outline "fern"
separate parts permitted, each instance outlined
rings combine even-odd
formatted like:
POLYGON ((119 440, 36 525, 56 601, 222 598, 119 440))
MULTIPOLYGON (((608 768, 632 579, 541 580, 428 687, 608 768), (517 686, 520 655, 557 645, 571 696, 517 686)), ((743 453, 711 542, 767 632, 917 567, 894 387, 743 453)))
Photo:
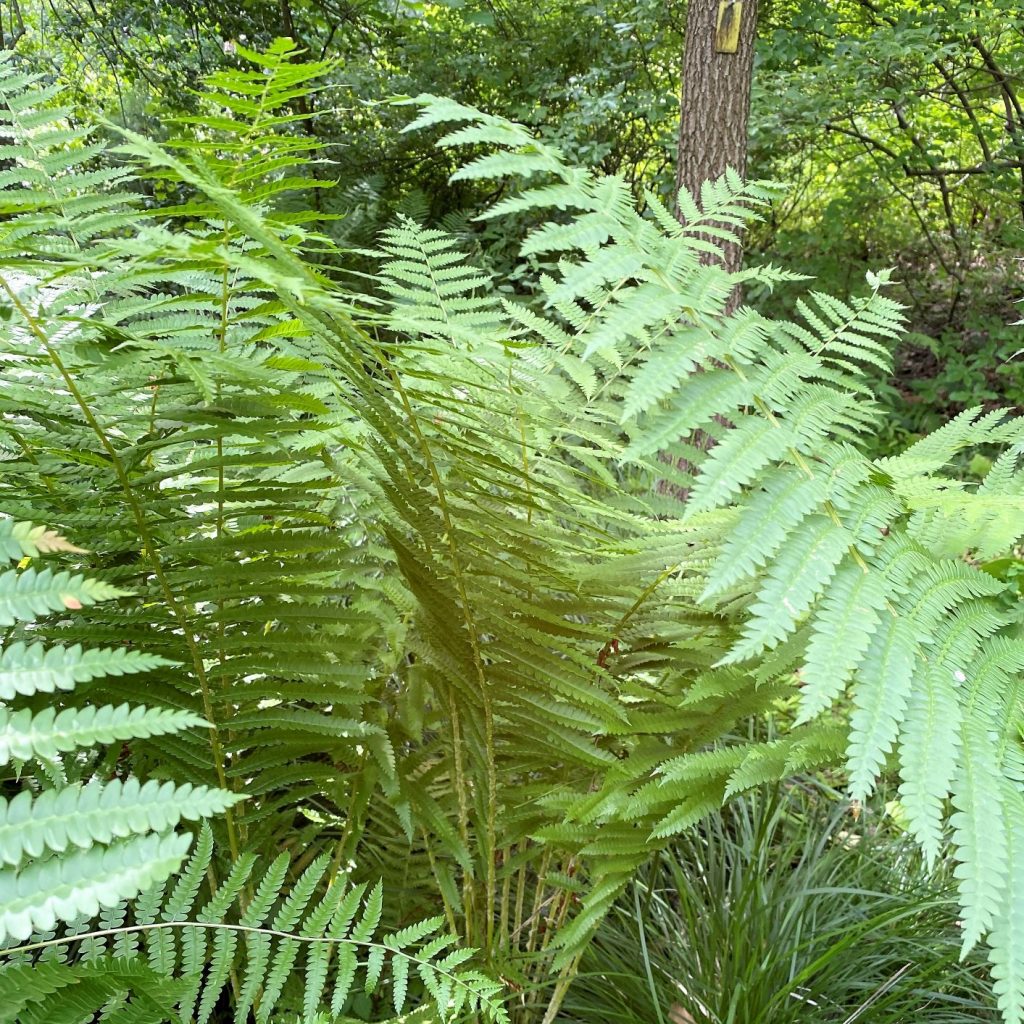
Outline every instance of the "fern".
POLYGON ((9 570, 0 577, 0 625, 10 626, 19 621, 30 621, 40 615, 65 610, 76 610, 103 600, 124 596, 126 592, 107 583, 66 572, 55 572, 50 569, 37 570, 30 568, 23 571, 9 570))
POLYGON ((42 526, 7 519, 0 521, 0 549, 5 558, 18 560, 23 557, 37 557, 43 554, 62 552, 84 553, 82 549, 75 547, 53 530, 49 530, 42 526))
POLYGON ((0 929, 4 939, 26 939, 37 933, 51 931, 57 922, 95 916, 101 908, 115 905, 126 896, 150 887, 156 879, 170 874, 178 867, 190 844, 190 836, 149 834, 128 841, 72 852, 64 857, 21 866, 17 873, 5 870, 0 878, 0 929))
POLYGON ((79 643, 70 648, 58 646, 50 648, 41 643, 26 644, 21 641, 7 645, 0 654, 0 700, 9 701, 20 695, 72 690, 77 684, 108 676, 118 676, 150 671, 173 664, 155 655, 123 648, 107 648, 84 650, 79 643))
POLYGON ((142 784, 133 779, 123 783, 118 781, 46 791, 34 799, 26 791, 5 804, 0 822, 0 856, 6 864, 16 865, 28 858, 38 858, 48 851, 63 852, 73 845, 86 848, 145 830, 165 832, 182 818, 195 819, 220 814, 233 800, 223 794, 152 781, 142 784))
MULTIPOLYGON (((8 956, 98 940, 85 966, 65 970, 51 992, 15 966, 0 970, 0 988, 15 1005, 33 1001, 37 1015, 58 1009, 67 985, 84 983, 100 968, 128 962, 122 979, 125 989, 138 987, 137 975, 160 987, 172 1011, 199 1022, 208 1021, 234 970, 239 970, 242 994, 234 1018, 243 1021, 258 1002, 257 1021, 275 1019, 275 1012, 297 999, 304 1020, 335 1019, 344 1009, 356 983, 369 994, 382 986, 386 971, 391 981, 391 1001, 396 1015, 404 1012, 411 968, 416 971, 441 1020, 476 1014, 485 1021, 507 1022, 498 985, 464 964, 473 950, 450 950, 455 938, 438 933, 444 918, 431 918, 393 932, 380 933, 381 889, 337 884, 315 897, 329 865, 325 857, 310 864, 284 893, 288 859, 284 854, 270 865, 251 900, 243 892, 256 867, 255 857, 242 858, 209 899, 199 901, 200 884, 210 867, 213 845, 211 832, 205 827, 180 879, 169 889, 154 889, 144 897, 147 904, 163 904, 159 921, 138 902, 126 910, 135 921, 97 932, 38 941, 8 950, 8 956), (129 936, 140 938, 144 946, 118 958, 102 955, 108 941, 129 936), (329 971, 333 979, 327 1011, 326 987, 329 971), (244 960, 240 955, 242 939, 248 947, 244 960), (292 993, 297 976, 306 980, 292 993), (274 905, 278 912, 265 924, 274 905)), ((159 1019, 173 1019, 166 1009, 159 1019)))
MULTIPOLYGON (((0 943, 47 931, 58 922, 91 917, 174 872, 188 848, 190 837, 168 833, 179 821, 222 812, 238 799, 217 790, 131 780, 67 785, 34 795, 26 789, 11 799, 0 799, 0 943)), ((123 705, 114 706, 14 711, 0 705, 0 767, 13 762, 58 762, 59 754, 84 747, 179 731, 205 723, 192 713, 123 705)), ((0 656, 0 695, 5 699, 72 688, 79 679, 103 675, 106 663, 118 670, 141 670, 155 663, 138 657, 132 660, 99 650, 92 659, 81 648, 45 650, 40 644, 13 643, 0 656)), ((0 575, 0 603, 11 610, 10 621, 31 619, 36 610, 77 610, 84 605, 126 592, 86 577, 27 567, 0 575)), ((14 557, 24 552, 81 552, 54 532, 4 520, 3 533, 19 542, 14 557)))
POLYGON ((0 709, 0 766, 5 766, 12 761, 26 761, 34 758, 53 760, 60 754, 82 747, 178 732, 185 728, 205 725, 204 721, 191 713, 164 709, 130 708, 124 703, 118 707, 106 706, 99 708, 68 708, 58 712, 51 708, 34 715, 27 709, 13 713, 0 709))
MULTIPOLYGON (((730 286, 714 268, 697 268, 680 232, 665 215, 644 222, 626 202, 596 200, 615 194, 616 183, 550 166, 560 185, 529 188, 493 213, 555 207, 584 211, 569 224, 544 225, 527 238, 526 250, 565 252, 557 277, 540 286, 567 335, 560 347, 573 347, 598 372, 588 394, 622 394, 617 426, 628 440, 621 454, 636 463, 701 427, 717 441, 706 455, 689 448, 685 456, 697 469, 683 517, 697 526, 724 505, 734 507, 700 599, 721 615, 742 609, 743 626, 719 662, 766 676, 772 666, 799 669, 802 729, 849 688, 853 706, 846 758, 853 796, 866 797, 890 752, 897 748, 912 830, 932 857, 938 850, 945 797, 951 792, 967 948, 994 927, 997 911, 1018 885, 1008 877, 1008 825, 1021 815, 1019 711, 1013 697, 1020 662, 1009 639, 1020 613, 1007 611, 1005 586, 960 557, 966 550, 990 558, 1020 537, 1019 455, 1024 422, 998 413, 968 412, 900 456, 871 463, 855 446, 875 422, 865 372, 888 366, 888 346, 901 330, 901 312, 883 293, 886 274, 869 277, 870 294, 846 303, 814 291, 797 305, 799 321, 777 324, 745 308, 729 319, 719 316, 730 286), (952 458, 966 448, 982 444, 1008 446, 989 485, 971 489, 942 473, 952 458), (624 320, 640 325, 632 335, 624 320)), ((668 792, 682 802, 655 825, 655 836, 684 827, 720 796, 805 763, 802 755, 724 749, 684 756, 659 781, 641 786, 632 802, 636 816, 668 792)), ((511 132, 499 141, 493 119, 423 97, 427 122, 457 120, 470 123, 441 143, 494 142, 518 153, 531 144, 511 132)), ((1024 1018, 1017 945, 1005 923, 991 933, 1003 1011, 1009 1021, 1024 1018)), ((719 212, 735 219, 762 196, 727 178, 702 194, 703 210, 689 195, 679 197, 688 222, 719 212)), ((516 174, 516 160, 470 163, 471 173, 516 174)), ((588 416, 603 415, 599 402, 588 401, 588 416)))
POLYGON ((17 517, 65 522, 94 554, 83 577, 143 590, 142 606, 97 605, 84 631, 61 594, 84 606, 90 595, 76 575, 29 577, 19 612, 45 605, 62 616, 11 650, 8 692, 59 693, 82 677, 94 706, 120 707, 133 689, 124 675, 88 675, 115 658, 77 653, 81 642, 148 650, 147 706, 209 723, 205 730, 134 737, 126 758, 141 775, 158 768, 172 783, 252 794, 203 837, 178 886, 108 911, 111 935, 38 937, 75 953, 69 972, 118 957, 173 989, 175 1011, 206 1020, 230 983, 236 1020, 282 1013, 338 1018, 352 992, 389 982, 392 1009, 421 998, 446 1012, 498 1013, 496 989, 476 975, 438 929, 412 933, 368 883, 381 876, 400 887, 407 913, 428 918, 441 902, 449 934, 481 952, 484 969, 516 981, 516 1017, 553 1016, 585 943, 649 852, 743 789, 847 760, 855 794, 865 796, 890 754, 898 761, 913 832, 931 852, 945 834, 949 793, 969 942, 989 933, 1006 1019, 1020 1020, 1019 950, 1003 904, 1016 899, 1020 756, 1015 607, 1001 580, 973 564, 1015 535, 1003 522, 1020 503, 1020 422, 975 411, 892 461, 865 458, 858 439, 876 426, 869 381, 903 322, 880 274, 853 300, 810 294, 791 323, 724 307, 738 282, 790 280, 772 267, 729 276, 703 258, 769 202, 774 188, 729 177, 679 201, 688 223, 680 227, 654 203, 640 213, 624 181, 576 168, 526 129, 451 101, 421 99, 418 126, 446 125, 442 146, 478 146, 458 177, 526 179, 483 216, 530 214, 523 250, 552 260, 532 294, 502 299, 446 233, 403 219, 380 240, 374 295, 352 295, 315 262, 329 249, 314 212, 295 205, 320 156, 286 108, 323 66, 302 67, 284 42, 213 82, 204 131, 163 146, 123 130, 110 190, 77 160, 87 141, 25 96, 26 80, 7 64, 3 76, 11 137, 32 149, 35 170, 8 195, 0 252, 12 322, 2 331, 4 502, 17 517), (979 443, 1007 449, 986 489, 963 485, 943 469, 962 449, 979 443), (127 167, 173 185, 180 203, 140 214, 127 167), (784 701, 799 702, 800 723, 773 741, 745 740, 784 701), (685 440, 698 428, 716 443, 704 452, 685 440), (658 480, 690 493, 682 509, 658 480), (687 468, 667 468, 657 452, 685 459, 687 468))

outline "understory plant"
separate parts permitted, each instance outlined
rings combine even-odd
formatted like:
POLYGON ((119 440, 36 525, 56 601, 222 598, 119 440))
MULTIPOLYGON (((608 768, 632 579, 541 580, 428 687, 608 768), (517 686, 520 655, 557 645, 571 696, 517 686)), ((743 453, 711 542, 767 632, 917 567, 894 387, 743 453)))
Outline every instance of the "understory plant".
POLYGON ((337 1017, 348 1004, 357 978, 365 996, 379 988, 386 967, 394 1013, 404 1011, 412 972, 425 993, 423 1008, 448 1017, 473 1009, 486 1019, 505 1020, 494 983, 462 965, 472 951, 452 950, 455 938, 442 932, 443 916, 427 919, 390 934, 378 935, 382 906, 382 886, 331 884, 319 895, 330 861, 324 853, 287 884, 292 857, 285 851, 259 871, 255 854, 239 856, 222 882, 200 899, 203 882, 213 885, 213 832, 205 825, 186 865, 192 835, 172 830, 178 822, 219 815, 242 798, 223 790, 122 776, 130 742, 207 724, 190 711, 130 705, 9 707, 9 703, 67 691, 106 676, 133 676, 167 665, 164 659, 122 647, 88 649, 24 641, 19 626, 31 637, 41 613, 74 615, 101 601, 127 596, 127 592, 95 579, 32 564, 38 557, 61 552, 87 554, 50 529, 0 518, 0 548, 20 566, 0 575, 0 621, 14 637, 0 652, 0 766, 28 781, 10 800, 0 796, 0 1022, 43 1024, 57 1020, 208 1020, 230 984, 236 1020, 271 1021, 279 1005, 300 1007, 305 1022, 337 1017), (245 942, 245 971, 235 971, 236 950, 245 942), (112 743, 108 753, 89 747, 112 743))
POLYGON ((955 922, 956 890, 948 858, 929 871, 915 846, 887 819, 865 812, 855 819, 847 804, 824 790, 796 787, 788 791, 754 791, 675 840, 639 873, 604 922, 580 964, 580 974, 563 1007, 563 1019, 596 1024, 648 1021, 676 1024, 822 1022, 876 1024, 905 1021, 951 1024, 999 1020, 994 1001, 975 956, 959 963, 960 934, 955 922))
MULTIPOLYGON (((214 815, 237 803, 239 796, 211 788, 119 778, 116 764, 87 749, 98 743, 128 743, 134 739, 173 734, 206 724, 190 711, 127 705, 44 706, 36 712, 29 701, 107 676, 131 676, 168 664, 161 658, 122 647, 83 649, 17 639, 4 645, 0 660, 0 767, 31 780, 10 798, 0 797, 0 946, 50 931, 58 924, 87 919, 163 881, 181 865, 192 836, 171 831, 181 821, 214 815)), ((29 638, 41 613, 74 614, 97 602, 126 596, 126 592, 101 581, 33 564, 39 557, 63 551, 86 554, 55 532, 31 523, 0 519, 0 550, 20 566, 0 573, 0 623, 16 636, 21 625, 29 638)))
MULTIPOLYGON (((135 738, 123 749, 122 770, 246 797, 212 818, 197 867, 212 895, 193 913, 194 891, 145 894, 104 932, 146 932, 147 966, 171 984, 181 1020, 329 1019, 423 1007, 439 1015, 553 1021, 592 935, 648 857, 740 793, 803 771, 846 764, 853 794, 863 800, 893 752, 909 827, 930 863, 955 850, 965 950, 988 935, 1000 1005, 1008 1022, 1024 1015, 1024 858, 1018 682, 1024 660, 1018 596, 992 565, 1020 534, 1022 422, 972 410, 894 459, 870 460, 859 447, 878 422, 866 371, 885 364, 902 320, 877 274, 864 295, 844 302, 812 291, 789 322, 725 307, 738 282, 788 279, 773 267, 729 275, 704 258, 769 200, 772 190, 728 177, 681 201, 682 225, 651 195, 641 213, 624 181, 575 168, 520 126, 447 101, 421 97, 415 127, 448 126, 442 145, 477 147, 457 177, 526 182, 483 216, 529 215, 522 259, 542 256, 554 269, 516 299, 470 264, 448 234, 402 219, 380 239, 374 280, 349 283, 307 197, 325 184, 324 157, 292 110, 327 65, 298 63, 295 46, 283 40, 242 70, 210 76, 203 115, 182 120, 164 146, 120 128, 107 146, 10 59, 3 67, 0 286, 7 316, 0 337, 0 508, 55 524, 90 550, 71 565, 142 598, 39 625, 42 639, 141 648, 164 660, 146 675, 146 703, 202 717, 206 730, 135 738), (405 974, 398 955, 376 1004, 324 976, 352 962, 346 892, 377 893, 362 918, 385 929, 382 951, 424 938, 415 922, 440 916, 460 946, 436 970, 452 971, 477 950, 460 996, 426 968, 405 974), (996 455, 982 486, 968 488, 944 467, 972 445, 996 455), (746 726, 781 706, 794 710, 794 727, 768 741, 746 726), (180 960, 168 937, 182 923, 180 960)), ((60 947, 70 978, 124 967, 117 939, 91 956, 93 938, 36 936, 18 956, 60 947)), ((92 703, 123 701, 132 684, 114 676, 89 683, 92 703)), ((364 995, 377 991, 384 952, 367 953, 364 995)), ((422 957, 435 963, 444 946, 428 938, 422 957)))

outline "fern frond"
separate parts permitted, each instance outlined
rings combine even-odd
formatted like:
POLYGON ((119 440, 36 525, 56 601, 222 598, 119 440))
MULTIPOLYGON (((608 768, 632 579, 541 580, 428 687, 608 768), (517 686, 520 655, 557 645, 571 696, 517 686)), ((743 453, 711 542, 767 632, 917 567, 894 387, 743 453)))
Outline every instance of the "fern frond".
POLYGON ((73 545, 55 531, 26 522, 15 522, 9 519, 2 519, 0 523, 0 556, 16 560, 26 557, 37 557, 41 555, 63 552, 84 553, 84 550, 73 545))
POLYGON ((29 939, 33 934, 50 931, 60 921, 96 915, 101 907, 112 907, 173 873, 183 860, 191 841, 188 835, 161 835, 151 834, 116 842, 108 846, 92 846, 59 857, 28 864, 18 872, 0 871, 0 942, 29 939))
POLYGON ((953 804, 956 810, 951 819, 960 862, 956 870, 963 916, 963 949, 970 949, 989 931, 1000 909, 1005 888, 1008 856, 1006 826, 1002 812, 998 766, 991 738, 973 723, 967 722, 962 731, 961 767, 953 787, 953 804))
POLYGON ((59 790, 48 790, 34 798, 25 790, 12 800, 0 799, 0 861, 16 867, 28 857, 41 857, 48 851, 60 853, 72 846, 84 848, 146 831, 165 832, 183 819, 192 820, 217 815, 241 798, 219 791, 152 781, 142 784, 132 778, 126 782, 90 783, 84 786, 73 785, 59 790))
POLYGON ((1007 874, 1007 889, 994 921, 991 939, 993 988, 998 1000, 998 1007, 1006 1024, 1019 1024, 1024 1018, 1024 897, 1021 893, 1021 880, 1024 876, 1024 866, 1021 861, 1024 841, 1024 812, 1018 791, 1007 802, 1006 816, 1007 874))
POLYGON ((815 515, 804 519, 799 529, 773 558, 767 577, 750 609, 748 621, 743 629, 742 638, 728 656, 730 661, 742 661, 778 644, 792 632, 832 579, 851 545, 854 536, 847 529, 825 516, 815 515))
POLYGON ((913 635, 903 620, 893 614, 883 614, 881 628, 874 634, 865 656, 865 666, 858 674, 854 689, 855 710, 852 716, 848 755, 851 791, 855 799, 864 799, 873 788, 885 756, 890 750, 899 732, 913 682, 917 650, 913 635))
POLYGON ((407 220, 400 220, 398 225, 384 232, 381 241, 381 255, 391 258, 380 267, 381 282, 395 301, 392 324, 396 328, 429 337, 434 336, 471 343, 484 332, 497 333, 503 321, 494 298, 472 294, 489 286, 490 279, 464 264, 463 256, 454 248, 454 240, 443 231, 424 229, 407 220))
MULTIPOLYGON (((0 800, 0 943, 51 930, 56 924, 91 917, 102 908, 113 908, 176 870, 192 839, 167 832, 181 820, 224 812, 239 798, 223 791, 132 779, 122 782, 59 785, 34 797, 27 788, 11 799, 0 800)), ((60 753, 94 745, 176 733, 207 723, 189 710, 131 708, 126 704, 41 710, 0 708, 0 765, 21 761, 55 762, 60 753)), ((0 699, 71 689, 78 682, 171 664, 164 659, 113 649, 85 652, 80 646, 48 648, 18 640, 0 652, 0 699)), ((75 609, 127 592, 116 587, 67 572, 22 570, 0 576, 0 594, 7 585, 9 618, 30 619, 42 611, 75 609)), ((53 532, 34 528, 26 534, 34 548, 80 554, 72 544, 53 542, 53 532)))
POLYGON ((26 761, 32 758, 55 759, 59 753, 73 750, 79 747, 113 743, 138 737, 143 738, 178 732, 187 728, 208 725, 192 712, 137 706, 131 709, 126 703, 119 706, 68 708, 58 711, 50 707, 34 715, 28 708, 13 712, 0 707, 0 767, 14 760, 26 761))
MULTIPOLYGON (((367 897, 364 886, 333 885, 317 896, 329 862, 321 857, 302 872, 287 896, 282 895, 289 866, 287 855, 276 859, 262 878, 255 894, 234 922, 228 918, 239 911, 246 883, 255 866, 255 857, 243 856, 204 906, 193 911, 202 878, 209 868, 213 849, 211 832, 205 828, 180 880, 163 900, 165 909, 156 921, 163 886, 136 901, 135 923, 122 926, 125 933, 139 932, 145 939, 149 969, 155 978, 176 982, 174 1001, 179 1011, 207 1021, 239 962, 240 939, 245 938, 244 975, 235 1018, 244 1020, 258 999, 257 1020, 273 1020, 288 981, 297 971, 304 976, 301 1002, 307 1019, 324 1011, 324 994, 331 958, 337 958, 336 983, 331 992, 331 1021, 342 1012, 357 971, 363 971, 368 994, 379 989, 386 969, 394 986, 407 991, 410 967, 434 979, 438 992, 447 990, 448 1000, 434 1010, 447 1020, 456 1002, 469 1007, 493 1024, 507 1024, 508 1018, 499 997, 500 987, 466 965, 474 950, 447 951, 455 940, 451 935, 436 935, 444 919, 435 917, 377 937, 383 902, 380 884, 367 897), (263 925, 273 904, 281 904, 269 928, 263 925)), ((82 941, 77 935, 41 943, 82 941)), ((111 958, 102 956, 90 963, 106 964, 111 958)), ((7 972, 0 969, 0 987, 7 972)))
POLYGON ((910 830, 917 840, 930 864, 938 856, 942 834, 944 804, 952 787, 956 753, 960 743, 961 713, 956 694, 957 672, 962 672, 952 659, 944 659, 928 670, 921 685, 909 694, 906 716, 901 728, 900 745, 901 773, 900 799, 906 811, 910 830))
POLYGON ((50 569, 37 570, 28 568, 20 572, 11 569, 0 575, 0 626, 10 626, 19 621, 30 621, 40 615, 59 611, 76 610, 100 601, 125 596, 130 592, 107 583, 65 571, 55 572, 50 569))
POLYGON ((161 656, 122 648, 100 648, 85 650, 78 644, 71 647, 47 647, 41 643, 26 644, 19 641, 6 646, 0 653, 0 700, 9 701, 18 696, 30 696, 36 693, 51 693, 60 690, 72 690, 76 684, 98 678, 146 672, 174 664, 161 656))

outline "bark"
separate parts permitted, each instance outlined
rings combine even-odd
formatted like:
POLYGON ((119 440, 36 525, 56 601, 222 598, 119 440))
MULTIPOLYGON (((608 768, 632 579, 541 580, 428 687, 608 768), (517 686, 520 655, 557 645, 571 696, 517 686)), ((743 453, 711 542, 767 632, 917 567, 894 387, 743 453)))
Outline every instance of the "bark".
MULTIPOLYGON (((677 164, 677 188, 684 187, 693 194, 699 205, 701 185, 706 181, 720 177, 729 167, 744 177, 746 173, 747 143, 758 0, 744 0, 740 13, 739 37, 736 52, 716 52, 719 0, 689 0, 686 21, 677 164)), ((721 265, 729 272, 740 270, 742 245, 711 238, 712 242, 723 247, 721 265)), ((660 480, 657 489, 685 502, 690 489, 660 480)), ((695 472, 695 465, 664 451, 659 458, 688 474, 695 472)), ((695 448, 706 451, 712 443, 706 432, 698 431, 688 440, 695 448)), ((738 286, 728 300, 724 312, 727 316, 735 311, 743 297, 738 286)), ((726 15, 735 17, 738 10, 734 7, 726 15)))
MULTIPOLYGON (((686 22, 680 124, 678 140, 677 187, 685 187, 699 200, 701 183, 720 177, 730 166, 742 176, 746 173, 747 139, 758 0, 743 0, 738 48, 736 53, 717 53, 715 47, 719 0, 689 0, 686 22)), ((741 250, 737 244, 726 248, 724 266, 730 271, 739 269, 741 250)))

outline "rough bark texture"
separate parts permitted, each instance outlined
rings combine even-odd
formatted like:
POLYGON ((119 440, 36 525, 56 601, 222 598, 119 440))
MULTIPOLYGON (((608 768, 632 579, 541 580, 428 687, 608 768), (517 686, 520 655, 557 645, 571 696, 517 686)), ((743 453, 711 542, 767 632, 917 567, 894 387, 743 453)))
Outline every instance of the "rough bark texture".
MULTIPOLYGON (((717 53, 714 48, 720 0, 689 0, 687 11, 677 168, 677 186, 685 187, 699 199, 701 183, 719 177, 730 167, 743 176, 746 172, 747 138, 758 0, 743 0, 737 53, 717 53)), ((727 270, 738 270, 741 256, 740 246, 729 246, 724 256, 727 270)))
MULTIPOLYGON (((730 166, 742 176, 746 173, 747 142, 757 11, 757 0, 744 0, 740 16, 739 44, 736 53, 718 53, 715 48, 720 0, 689 0, 686 21, 677 169, 677 187, 686 187, 699 202, 701 183, 720 177, 730 166)), ((724 243, 722 265, 729 272, 740 270, 742 251, 741 244, 724 243)), ((670 452, 662 452, 659 458, 688 474, 694 473, 694 466, 686 459, 674 459, 670 452)), ((657 488, 683 501, 687 499, 689 490, 660 480, 657 488)), ((690 444, 705 451, 712 440, 704 431, 697 431, 689 440, 690 444)), ((725 314, 734 312, 743 297, 737 286, 726 305, 725 314)), ((708 239, 721 246, 720 239, 708 239)))

